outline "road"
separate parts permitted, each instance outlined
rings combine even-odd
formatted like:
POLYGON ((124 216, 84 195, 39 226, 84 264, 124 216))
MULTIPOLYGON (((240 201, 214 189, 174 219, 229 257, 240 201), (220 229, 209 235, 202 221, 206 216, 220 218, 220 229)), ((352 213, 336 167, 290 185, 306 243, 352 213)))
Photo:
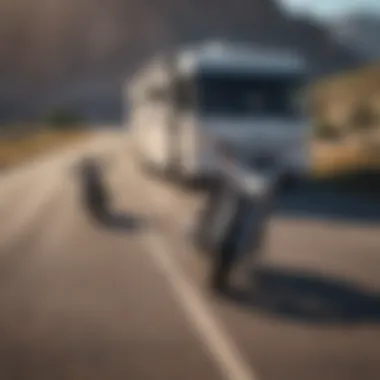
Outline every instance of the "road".
POLYGON ((183 190, 143 175, 134 164, 127 138, 111 134, 99 136, 82 148, 50 157, 0 178, 0 379, 54 379, 145 379, 322 380, 377 380, 380 375, 380 309, 378 295, 380 288, 380 229, 378 223, 350 220, 314 218, 312 214, 295 217, 284 212, 271 220, 268 240, 256 274, 257 288, 254 298, 241 291, 228 298, 216 298, 206 288, 208 261, 188 243, 186 232, 196 211, 201 205, 201 195, 183 190), (108 220, 99 221, 90 216, 83 200, 82 181, 75 164, 90 153, 104 164, 106 185, 112 196, 112 208, 108 220), (145 222, 134 226, 127 222, 130 218, 145 222))

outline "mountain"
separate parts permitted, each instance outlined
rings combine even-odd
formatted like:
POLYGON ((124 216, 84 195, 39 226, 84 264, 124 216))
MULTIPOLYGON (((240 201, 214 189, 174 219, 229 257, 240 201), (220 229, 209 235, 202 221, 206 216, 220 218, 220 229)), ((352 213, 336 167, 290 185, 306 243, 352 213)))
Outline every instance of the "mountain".
POLYGON ((371 61, 380 59, 380 46, 379 42, 380 30, 380 16, 375 14, 356 14, 335 20, 328 26, 335 41, 346 47, 350 48, 353 50, 364 59, 371 61))
MULTIPOLYGON (((250 41, 256 43, 296 47, 307 56, 318 74, 344 69, 359 64, 354 53, 334 40, 326 29, 310 20, 292 18, 283 11, 274 0, 106 0, 3 0, 0 4, 0 45, 2 53, 0 64, 0 103, 9 96, 14 104, 27 104, 29 107, 19 107, 19 116, 26 118, 31 116, 30 108, 36 115, 40 114, 54 98, 60 99, 63 90, 66 94, 70 88, 76 93, 79 87, 84 97, 88 96, 82 86, 89 84, 87 94, 93 96, 94 83, 101 82, 113 87, 113 92, 118 91, 121 81, 133 72, 143 60, 159 50, 209 38, 226 38, 250 41)), ((4 119, 4 114, 0 105, 0 119, 4 119)), ((85 108, 92 107, 89 99, 85 108)))

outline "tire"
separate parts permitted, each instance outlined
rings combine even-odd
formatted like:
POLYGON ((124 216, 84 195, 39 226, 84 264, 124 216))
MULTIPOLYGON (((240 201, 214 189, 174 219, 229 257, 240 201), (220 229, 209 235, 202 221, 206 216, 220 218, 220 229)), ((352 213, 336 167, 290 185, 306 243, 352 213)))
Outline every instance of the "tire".
POLYGON ((109 209, 109 203, 110 197, 106 188, 106 186, 102 177, 102 173, 99 167, 96 166, 96 163, 91 163, 84 166, 83 169, 83 193, 84 201, 90 214, 96 218, 100 219, 104 218, 107 214, 109 209))

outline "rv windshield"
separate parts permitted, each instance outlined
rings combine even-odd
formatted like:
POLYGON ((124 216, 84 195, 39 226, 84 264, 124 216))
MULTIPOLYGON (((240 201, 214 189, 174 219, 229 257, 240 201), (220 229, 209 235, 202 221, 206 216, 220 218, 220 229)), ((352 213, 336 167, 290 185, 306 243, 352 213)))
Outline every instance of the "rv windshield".
POLYGON ((296 117, 300 112, 297 96, 301 80, 300 76, 284 74, 279 75, 251 74, 248 75, 240 73, 234 74, 204 73, 199 76, 197 82, 198 102, 199 112, 205 116, 237 116, 270 117, 296 117))

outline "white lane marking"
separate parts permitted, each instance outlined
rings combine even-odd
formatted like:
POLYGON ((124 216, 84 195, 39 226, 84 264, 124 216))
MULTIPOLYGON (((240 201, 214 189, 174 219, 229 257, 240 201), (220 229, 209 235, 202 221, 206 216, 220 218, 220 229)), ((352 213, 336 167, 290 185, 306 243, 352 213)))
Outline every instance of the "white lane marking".
MULTIPOLYGON (((147 251, 151 258, 166 277, 177 299, 190 323, 195 329, 217 364, 223 378, 227 380, 258 380, 252 369, 242 355, 219 321, 208 306, 206 301, 200 292, 173 258, 173 255, 169 253, 169 246, 162 235, 157 232, 147 232, 143 241, 146 245, 147 251)), ((141 187, 154 206, 172 206, 173 202, 169 202, 168 197, 161 196, 157 197, 149 193, 144 185, 149 185, 148 181, 140 181, 141 187)), ((126 165, 130 170, 132 165, 126 165)))
POLYGON ((217 364, 224 379, 229 380, 257 380, 257 376, 255 376, 232 341, 227 335, 220 323, 207 306, 206 302, 200 293, 192 283, 188 280, 186 276, 170 255, 162 237, 159 234, 149 233, 145 241, 147 244, 148 252, 156 264, 166 276, 178 301, 186 313, 185 314, 189 321, 198 332, 203 342, 207 347, 217 364))

